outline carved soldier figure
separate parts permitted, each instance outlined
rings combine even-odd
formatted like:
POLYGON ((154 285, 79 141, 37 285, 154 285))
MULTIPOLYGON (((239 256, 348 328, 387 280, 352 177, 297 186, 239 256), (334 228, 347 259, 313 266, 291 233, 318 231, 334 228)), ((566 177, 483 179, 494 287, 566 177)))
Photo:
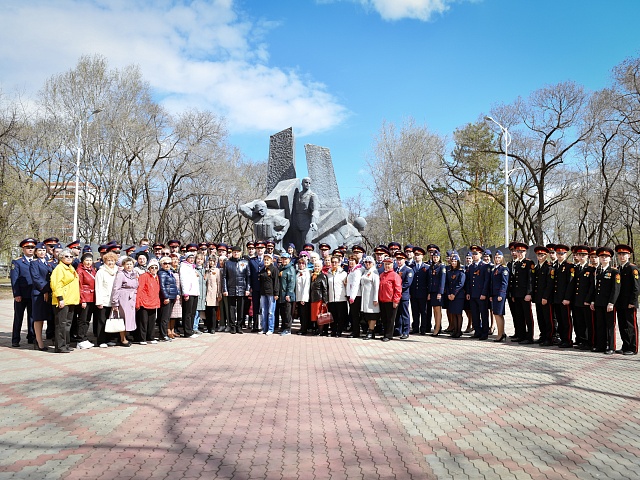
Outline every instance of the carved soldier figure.
POLYGON ((318 211, 318 200, 316 194, 310 188, 312 180, 308 177, 302 178, 302 189, 296 193, 293 203, 292 224, 292 229, 293 243, 298 247, 306 243, 312 243, 314 233, 317 229, 318 211))
POLYGON ((284 216, 282 210, 269 210, 264 200, 256 200, 242 205, 239 208, 240 213, 254 222, 254 234, 256 238, 274 241, 278 250, 282 249, 282 240, 288 230, 290 222, 284 216))

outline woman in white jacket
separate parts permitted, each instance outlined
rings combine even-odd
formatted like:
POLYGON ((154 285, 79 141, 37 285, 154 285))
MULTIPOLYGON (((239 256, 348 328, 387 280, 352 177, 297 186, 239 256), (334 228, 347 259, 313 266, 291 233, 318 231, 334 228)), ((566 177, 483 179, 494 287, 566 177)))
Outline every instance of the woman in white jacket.
POLYGON ((295 291, 297 307, 300 319, 301 327, 297 335, 303 335, 307 334, 311 322, 310 320, 311 314, 309 298, 310 286, 310 272, 307 266, 307 256, 301 256, 298 260, 296 268, 296 291, 295 291))
POLYGON ((195 252, 187 252, 185 261, 180 264, 179 271, 182 299, 182 320, 185 338, 197 337, 200 335, 193 331, 193 325, 198 301, 198 297, 200 293, 199 274, 195 268, 195 252))
MULTIPOLYGON (((334 255, 331 259, 331 266, 329 270, 326 274, 328 281, 328 310, 333 315, 333 321, 331 329, 331 337, 337 337, 341 336, 348 314, 348 307, 346 286, 347 284, 347 273, 340 266, 341 258, 334 255)), ((327 335, 326 324, 323 328, 323 335, 327 335)))
POLYGON ((362 297, 361 304, 361 313, 368 326, 368 331, 365 339, 370 340, 375 338, 374 330, 377 322, 380 317, 380 310, 378 302, 379 283, 380 281, 378 272, 373 257, 367 256, 364 260, 364 268, 360 280, 361 293, 362 297))
POLYGON ((361 327, 360 324, 361 302, 361 290, 360 283, 363 269, 363 266, 358 262, 358 258, 356 254, 351 254, 348 259, 349 271, 347 278, 346 292, 348 297, 349 307, 349 319, 351 326, 351 333, 350 338, 360 338, 361 327))
POLYGON ((111 313, 111 297, 114 283, 118 268, 116 264, 119 256, 111 251, 103 256, 103 265, 98 269, 95 279, 95 294, 96 298, 95 303, 97 309, 97 342, 100 348, 105 348, 108 346, 115 346, 116 344, 112 339, 114 335, 105 333, 105 329, 106 321, 109 317, 111 313))

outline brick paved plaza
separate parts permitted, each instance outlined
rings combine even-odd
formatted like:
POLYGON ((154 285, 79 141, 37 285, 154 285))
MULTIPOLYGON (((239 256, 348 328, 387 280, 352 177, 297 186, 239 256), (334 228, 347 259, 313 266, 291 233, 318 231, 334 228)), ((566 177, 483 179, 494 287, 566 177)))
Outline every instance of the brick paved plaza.
POLYGON ((23 338, 21 348, 11 349, 12 300, 1 300, 0 305, 0 446, 0 478, 74 479, 181 478, 232 479, 404 479, 527 478, 634 479, 640 478, 640 359, 636 356, 612 356, 553 348, 418 336, 387 343, 317 337, 206 334, 196 339, 178 339, 168 344, 84 350, 65 355, 32 350, 23 338))

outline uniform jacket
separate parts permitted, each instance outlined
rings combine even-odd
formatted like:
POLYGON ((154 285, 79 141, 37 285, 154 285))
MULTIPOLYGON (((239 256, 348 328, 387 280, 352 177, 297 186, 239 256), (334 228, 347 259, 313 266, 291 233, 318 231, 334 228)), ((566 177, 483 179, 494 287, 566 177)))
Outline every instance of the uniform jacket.
POLYGON ((555 267, 551 268, 550 273, 554 285, 553 296, 553 303, 560 304, 565 300, 571 300, 572 298, 574 286, 573 285, 574 273, 575 269, 573 264, 566 261, 561 264, 559 264, 555 267))
POLYGON ((280 285, 278 303, 287 303, 286 296, 290 297, 290 302, 296 302, 296 272, 294 264, 290 262, 288 265, 279 269, 279 281, 280 285))
POLYGON ((50 264, 39 259, 35 259, 30 262, 30 273, 32 281, 32 295, 36 296, 40 294, 51 292, 50 279, 53 268, 50 264))
POLYGON ((61 298, 67 306, 76 305, 80 304, 80 290, 78 274, 72 265, 67 265, 61 262, 56 267, 53 271, 51 277, 51 285, 53 306, 58 305, 61 298))
POLYGON ((328 285, 327 276, 323 273, 319 273, 317 277, 313 280, 314 273, 311 273, 309 301, 313 303, 314 302, 321 301, 324 303, 328 303, 328 285))
POLYGON ((91 265, 88 270, 83 264, 80 264, 77 270, 80 284, 80 299, 81 303, 90 303, 95 302, 95 281, 97 272, 91 265))
POLYGON ((402 300, 410 300, 410 290, 414 277, 414 273, 413 269, 405 264, 403 267, 399 268, 397 273, 401 276, 402 282, 402 300))
POLYGON ((501 265, 497 265, 492 268, 491 273, 491 280, 490 297, 496 300, 499 296, 504 300, 507 296, 507 292, 509 284, 510 278, 510 274, 509 270, 507 266, 501 265))
POLYGON ((446 270, 444 264, 440 263, 430 265, 430 271, 429 292, 431 295, 444 294, 445 283, 446 277, 446 270))
POLYGON ((610 304, 615 304, 618 298, 620 291, 620 275, 617 269, 615 269, 609 266, 605 269, 597 268, 596 273, 595 289, 594 291, 593 302, 596 307, 604 307, 610 304))
POLYGON ((249 260, 250 280, 250 287, 256 294, 260 293, 260 288, 259 273, 264 269, 264 265, 263 256, 262 259, 257 257, 253 257, 249 260))
POLYGON ((163 300, 167 299, 174 300, 180 293, 175 276, 175 272, 171 269, 167 271, 163 269, 158 272, 159 283, 160 285, 160 298, 163 300))
POLYGON ((450 295, 454 295, 458 298, 463 298, 465 291, 464 289, 465 285, 466 277, 464 269, 461 267, 457 269, 448 269, 446 276, 445 292, 444 293, 446 296, 450 295))
MULTIPOLYGON (((222 291, 231 296, 245 296, 246 292, 250 290, 250 263, 252 262, 241 258, 237 260, 230 258, 225 262, 223 270, 222 291)), ((260 292, 260 286, 254 290, 260 292)))
MULTIPOLYGON (((11 283, 14 297, 31 298, 32 286, 32 281, 30 271, 30 262, 24 255, 19 258, 12 260, 10 275, 11 283)), ((31 260, 35 260, 35 256, 34 258, 31 260)))
POLYGON ((620 293, 617 300, 617 308, 628 308, 628 305, 634 305, 637 309, 638 305, 638 296, 640 293, 640 287, 639 270, 637 266, 628 262, 619 269, 621 282, 620 283, 620 293))
POLYGON ((551 302, 552 300, 553 282, 550 276, 550 272, 551 266, 547 260, 543 263, 535 265, 533 276, 533 301, 538 304, 541 303, 542 299, 546 299, 551 302))
POLYGON ((426 262, 423 262, 419 265, 415 262, 413 266, 414 274, 413 281, 410 288, 410 292, 411 298, 418 299, 418 298, 425 299, 428 297, 430 280, 430 264, 426 262))
POLYGON ((592 298, 595 286, 595 268, 587 265, 586 263, 584 267, 576 263, 574 273, 574 286, 573 305, 577 307, 584 307, 585 302, 590 303, 592 298))
POLYGON ((472 298, 480 298, 480 296, 489 297, 490 281, 490 273, 488 265, 480 262, 476 265, 475 263, 470 264, 467 268, 466 282, 465 289, 467 294, 472 298))
POLYGON ((160 308, 160 285, 158 276, 154 277, 149 273, 147 272, 139 276, 138 280, 139 282, 136 300, 136 308, 140 307, 148 309, 155 309, 160 308))
POLYGON ((525 258, 521 261, 515 261, 509 262, 509 276, 508 297, 523 298, 528 295, 531 295, 533 291, 533 276, 535 265, 533 261, 525 258))
POLYGON ((380 279, 378 298, 380 302, 384 302, 399 303, 402 296, 402 278, 394 271, 385 271, 379 275, 380 279))

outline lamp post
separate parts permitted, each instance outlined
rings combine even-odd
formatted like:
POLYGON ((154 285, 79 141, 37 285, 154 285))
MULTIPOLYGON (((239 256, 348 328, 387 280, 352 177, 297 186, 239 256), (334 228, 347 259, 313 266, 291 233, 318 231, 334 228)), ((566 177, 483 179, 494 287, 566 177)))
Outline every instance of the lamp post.
MULTIPOLYGON (((82 141, 81 136, 83 120, 81 118, 76 128, 77 140, 77 154, 76 163, 75 184, 74 207, 73 234, 72 241, 77 239, 78 231, 78 208, 79 198, 78 194, 79 186, 79 177, 81 154, 81 145, 82 141)), ((92 116, 102 111, 102 109, 95 109, 87 116, 85 122, 88 123, 92 116)))
POLYGON ((486 116, 485 119, 494 123, 500 128, 503 134, 505 145, 504 165, 505 189, 505 216, 504 220, 505 234, 505 248, 509 242, 509 226, 508 197, 509 199, 508 191, 509 175, 510 173, 508 167, 508 148, 511 142, 511 136, 507 128, 502 125, 490 116, 486 116))

